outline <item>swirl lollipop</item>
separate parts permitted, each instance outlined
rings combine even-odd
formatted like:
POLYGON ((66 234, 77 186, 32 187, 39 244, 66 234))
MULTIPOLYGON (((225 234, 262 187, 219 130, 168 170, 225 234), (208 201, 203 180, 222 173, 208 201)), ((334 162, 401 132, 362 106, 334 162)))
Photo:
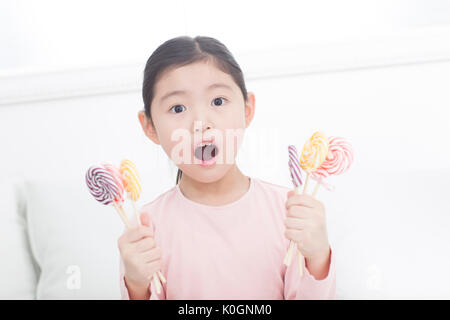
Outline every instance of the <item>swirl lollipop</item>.
POLYGON ((339 137, 329 137, 329 147, 327 155, 325 160, 322 164, 317 170, 312 173, 311 177, 317 181, 313 194, 314 197, 320 185, 324 184, 323 179, 331 175, 338 175, 343 173, 347 171, 351 165, 353 161, 353 149, 350 143, 343 138, 339 137))
POLYGON ((115 178, 109 171, 102 167, 98 166, 91 166, 87 171, 85 177, 86 183, 89 191, 94 198, 101 203, 105 205, 112 204, 117 211, 121 217, 124 223, 129 227, 130 225, 128 220, 125 214, 121 208, 117 203, 116 199, 120 199, 120 186, 118 186, 115 178))
MULTIPOLYGON (((291 145, 288 148, 288 152, 289 158, 288 163, 290 171, 291 179, 294 186, 294 192, 298 195, 298 188, 302 185, 301 174, 300 164, 298 158, 298 154, 295 146, 291 145)), ((295 246, 295 242, 291 240, 289 246, 289 248, 284 260, 284 265, 289 266, 291 262, 292 256, 293 251, 295 246)), ((302 271, 301 264, 299 264, 299 268, 300 276, 302 276, 302 271)), ((299 250, 298 252, 299 256, 300 254, 299 250)), ((300 255, 299 262, 301 258, 300 255)))
POLYGON ((303 190, 303 194, 305 194, 307 190, 308 181, 311 173, 321 166, 327 155, 328 149, 328 138, 321 132, 317 130, 311 137, 304 145, 300 159, 300 164, 301 168, 307 172, 305 183, 303 190))
POLYGON ((127 159, 123 159, 120 165, 120 172, 125 189, 127 193, 129 199, 130 199, 133 206, 134 213, 137 220, 138 225, 142 225, 141 224, 137 211, 136 206, 136 202, 140 196, 141 190, 141 186, 139 180, 139 174, 137 168, 133 162, 127 159))
POLYGON ((102 165, 113 177, 115 183, 119 191, 116 197, 115 196, 115 201, 121 204, 124 202, 123 194, 124 192, 124 188, 122 178, 120 172, 117 168, 117 167, 110 163, 106 162, 105 161, 102 165))
POLYGON ((297 150, 296 150, 295 146, 291 145, 288 148, 289 159, 288 162, 292 182, 295 188, 294 190, 297 194, 298 193, 298 189, 302 184, 301 176, 301 172, 297 150))

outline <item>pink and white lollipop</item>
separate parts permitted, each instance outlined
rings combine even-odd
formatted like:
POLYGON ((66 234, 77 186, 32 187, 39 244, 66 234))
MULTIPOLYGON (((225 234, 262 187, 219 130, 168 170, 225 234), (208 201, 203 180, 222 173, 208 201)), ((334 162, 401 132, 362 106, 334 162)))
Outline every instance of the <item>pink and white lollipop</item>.
POLYGON ((102 165, 113 177, 113 178, 118 189, 118 193, 116 197, 115 196, 115 201, 119 203, 123 203, 124 201, 124 189, 125 191, 124 185, 122 180, 122 176, 118 168, 112 164, 107 162, 103 162, 102 165))
POLYGON ((314 190, 313 195, 315 195, 320 185, 327 186, 323 181, 323 179, 331 175, 337 175, 341 174, 345 172, 349 169, 353 162, 354 155, 353 154, 353 149, 350 143, 343 138, 339 137, 329 137, 329 143, 328 152, 326 157, 324 161, 319 168, 311 174, 312 178, 318 182, 314 190))
POLYGON ((121 190, 115 177, 107 170, 103 167, 99 166, 91 166, 87 171, 85 177, 86 183, 89 191, 94 198, 96 200, 105 205, 112 204, 119 214, 124 222, 129 228, 130 224, 124 212, 122 207, 118 205, 116 199, 121 199, 121 191, 123 194, 123 185, 121 190))

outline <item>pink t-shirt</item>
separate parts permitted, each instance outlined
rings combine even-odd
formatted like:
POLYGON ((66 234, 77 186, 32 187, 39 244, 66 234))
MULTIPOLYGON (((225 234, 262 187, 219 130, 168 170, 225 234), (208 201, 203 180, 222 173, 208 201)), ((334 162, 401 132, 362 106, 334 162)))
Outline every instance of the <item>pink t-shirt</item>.
MULTIPOLYGON (((159 295, 152 281, 150 287, 150 300, 167 299, 271 299, 335 299, 336 283, 334 256, 332 252, 327 278, 316 280, 305 267, 305 258, 302 259, 303 277, 299 278, 298 267, 297 250, 294 250, 291 265, 287 267, 282 263, 289 246, 289 240, 284 236, 285 226, 287 192, 291 189, 269 183, 256 178, 251 178, 249 190, 239 199, 223 206, 209 206, 192 201, 184 196, 177 185, 142 207, 141 211, 150 214, 156 245, 162 249, 162 272, 167 281, 163 286, 159 295)), ((122 299, 130 299, 124 281, 124 264, 120 258, 120 282, 122 299)))

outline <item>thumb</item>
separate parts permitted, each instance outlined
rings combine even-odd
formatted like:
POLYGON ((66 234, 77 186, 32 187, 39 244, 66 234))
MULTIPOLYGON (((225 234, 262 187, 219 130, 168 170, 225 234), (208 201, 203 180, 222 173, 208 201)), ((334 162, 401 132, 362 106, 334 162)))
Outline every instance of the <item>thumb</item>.
POLYGON ((288 198, 295 194, 295 191, 294 190, 290 190, 287 194, 287 198, 288 198))
POLYGON ((142 212, 140 215, 140 220, 142 225, 149 227, 150 227, 151 223, 151 220, 149 214, 146 212, 142 212))

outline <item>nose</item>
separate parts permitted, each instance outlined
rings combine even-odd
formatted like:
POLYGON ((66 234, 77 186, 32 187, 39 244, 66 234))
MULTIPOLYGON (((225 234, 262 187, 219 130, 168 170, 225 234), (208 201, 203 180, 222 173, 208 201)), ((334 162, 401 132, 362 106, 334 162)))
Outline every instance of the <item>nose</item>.
POLYGON ((198 135, 199 132, 203 134, 208 130, 212 129, 213 127, 213 121, 210 120, 212 120, 214 116, 210 111, 208 107, 203 105, 204 104, 199 104, 192 108, 191 109, 192 122, 193 130, 190 132, 197 133, 198 135))
POLYGON ((193 113, 193 132, 195 133, 200 132, 204 132, 212 128, 212 126, 208 112, 206 112, 198 110, 194 115, 193 113))
POLYGON ((212 128, 211 124, 208 124, 210 123, 203 120, 195 120, 193 125, 194 129, 194 133, 203 132, 204 132, 212 128))

